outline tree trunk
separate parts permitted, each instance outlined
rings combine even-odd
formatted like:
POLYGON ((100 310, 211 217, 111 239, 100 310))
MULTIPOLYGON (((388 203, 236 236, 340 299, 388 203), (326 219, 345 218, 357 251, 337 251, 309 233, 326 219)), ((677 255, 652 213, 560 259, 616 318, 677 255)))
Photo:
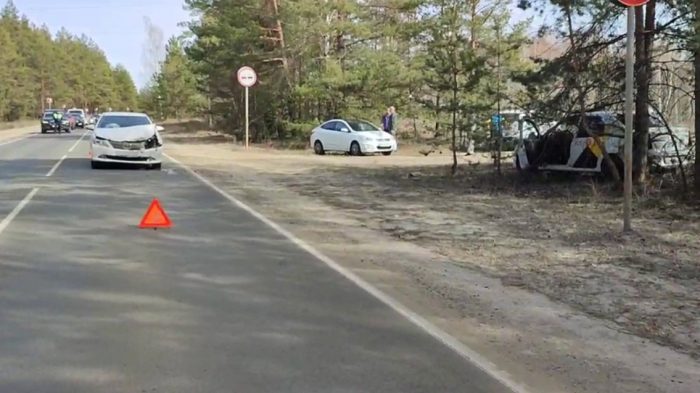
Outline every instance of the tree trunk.
POLYGON ((435 135, 437 136, 439 132, 440 122, 441 108, 440 110, 441 99, 440 94, 438 91, 436 96, 435 113, 436 117, 435 128, 435 135))
POLYGON ((264 7, 271 20, 267 20, 262 23, 262 27, 269 33, 265 38, 273 42, 273 47, 280 53, 275 53, 276 57, 272 61, 278 61, 281 63, 284 70, 288 86, 292 87, 294 82, 292 79, 293 76, 290 70, 289 59, 286 52, 286 46, 285 37, 280 15, 280 0, 264 0, 264 7))
POLYGON ((458 92, 457 77, 457 73, 456 70, 453 74, 453 78, 452 82, 453 84, 452 109, 452 147, 453 163, 451 169, 451 174, 454 176, 457 170, 457 150, 456 143, 457 109, 457 96, 458 92))
POLYGON ((644 7, 636 7, 636 48, 635 55, 637 86, 635 105, 633 169, 633 181, 638 184, 646 180, 648 169, 649 119, 649 87, 651 80, 651 62, 654 36, 653 31, 655 27, 655 10, 656 0, 652 0, 644 7))
POLYGON ((700 97, 700 17, 699 13, 700 7, 700 0, 695 0, 695 14, 694 43, 693 47, 694 57, 694 74, 695 78, 694 97, 695 97, 694 104, 694 112, 695 118, 694 122, 695 132, 694 142, 695 146, 695 159, 694 188, 700 195, 700 100, 697 99, 700 97))

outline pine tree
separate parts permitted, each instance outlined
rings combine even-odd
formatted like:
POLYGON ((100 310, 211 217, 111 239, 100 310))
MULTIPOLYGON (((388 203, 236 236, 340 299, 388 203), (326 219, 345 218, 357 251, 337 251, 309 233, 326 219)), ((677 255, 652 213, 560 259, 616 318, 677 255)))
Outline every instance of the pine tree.
POLYGON ((198 102, 197 82, 191 68, 189 60, 186 56, 179 41, 175 38, 171 38, 166 48, 166 57, 162 65, 161 70, 157 78, 160 93, 163 98, 164 104, 167 109, 166 115, 172 115, 179 119, 185 115, 193 113, 196 109, 198 102))
POLYGON ((461 115, 470 109, 465 107, 465 102, 460 99, 460 92, 468 91, 478 86, 484 74, 485 68, 485 58, 472 47, 465 44, 469 40, 466 34, 468 30, 467 17, 469 10, 468 3, 458 0, 439 0, 434 3, 437 12, 428 20, 428 32, 426 46, 426 65, 430 72, 426 82, 439 96, 448 98, 434 104, 439 108, 438 112, 446 112, 450 114, 451 120, 451 146, 453 154, 452 174, 456 174, 457 166, 457 131, 461 115))
POLYGON ((123 110, 135 110, 137 106, 137 92, 133 81, 128 71, 121 65, 117 65, 112 70, 112 76, 115 88, 115 107, 121 108, 123 110))
POLYGON ((129 103, 135 103, 135 88, 130 77, 122 74, 126 71, 120 70, 118 79, 113 76, 112 69, 105 55, 92 40, 85 36, 77 37, 62 28, 53 38, 47 27, 36 27, 26 18, 21 16, 11 0, 0 12, 0 94, 0 119, 11 120, 36 116, 47 106, 47 98, 53 98, 53 107, 101 107, 118 106, 117 100, 124 101, 129 94, 129 103))

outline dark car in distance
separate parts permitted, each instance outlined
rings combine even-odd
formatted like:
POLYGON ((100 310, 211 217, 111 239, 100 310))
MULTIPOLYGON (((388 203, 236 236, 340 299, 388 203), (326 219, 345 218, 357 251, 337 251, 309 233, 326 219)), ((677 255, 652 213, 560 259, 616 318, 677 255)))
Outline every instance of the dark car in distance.
POLYGON ((48 131, 59 132, 63 131, 70 132, 70 124, 66 115, 64 115, 61 121, 60 129, 57 129, 55 123, 53 116, 54 113, 58 111, 55 110, 49 110, 44 112, 41 118, 41 133, 47 133, 48 131))

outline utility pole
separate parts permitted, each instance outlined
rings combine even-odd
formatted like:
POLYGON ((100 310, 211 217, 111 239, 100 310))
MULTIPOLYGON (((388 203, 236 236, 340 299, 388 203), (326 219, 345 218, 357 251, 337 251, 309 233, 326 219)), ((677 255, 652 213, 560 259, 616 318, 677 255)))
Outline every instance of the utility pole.
POLYGON ((501 76, 500 43, 500 25, 496 22, 497 55, 497 61, 496 65, 497 69, 497 115, 498 121, 496 126, 497 138, 496 164, 497 172, 500 176, 502 174, 501 165, 502 136, 502 129, 501 106, 501 76))
POLYGON ((632 231, 631 221, 632 199, 632 165, 633 145, 632 141, 633 135, 633 113, 634 97, 633 93, 634 85, 634 42, 635 20, 634 7, 630 6, 627 9, 627 34, 625 68, 626 72, 625 79, 625 132, 624 155, 624 190, 623 213, 623 232, 627 233, 632 231))

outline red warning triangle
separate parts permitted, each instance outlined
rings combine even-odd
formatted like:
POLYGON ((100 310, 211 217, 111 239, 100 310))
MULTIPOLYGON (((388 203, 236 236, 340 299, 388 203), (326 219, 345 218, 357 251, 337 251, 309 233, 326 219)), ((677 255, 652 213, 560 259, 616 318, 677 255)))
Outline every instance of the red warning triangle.
POLYGON ((168 228, 172 227, 172 223, 170 219, 162 207, 158 199, 153 199, 148 209, 142 219, 140 225, 139 223, 139 228, 168 228))

